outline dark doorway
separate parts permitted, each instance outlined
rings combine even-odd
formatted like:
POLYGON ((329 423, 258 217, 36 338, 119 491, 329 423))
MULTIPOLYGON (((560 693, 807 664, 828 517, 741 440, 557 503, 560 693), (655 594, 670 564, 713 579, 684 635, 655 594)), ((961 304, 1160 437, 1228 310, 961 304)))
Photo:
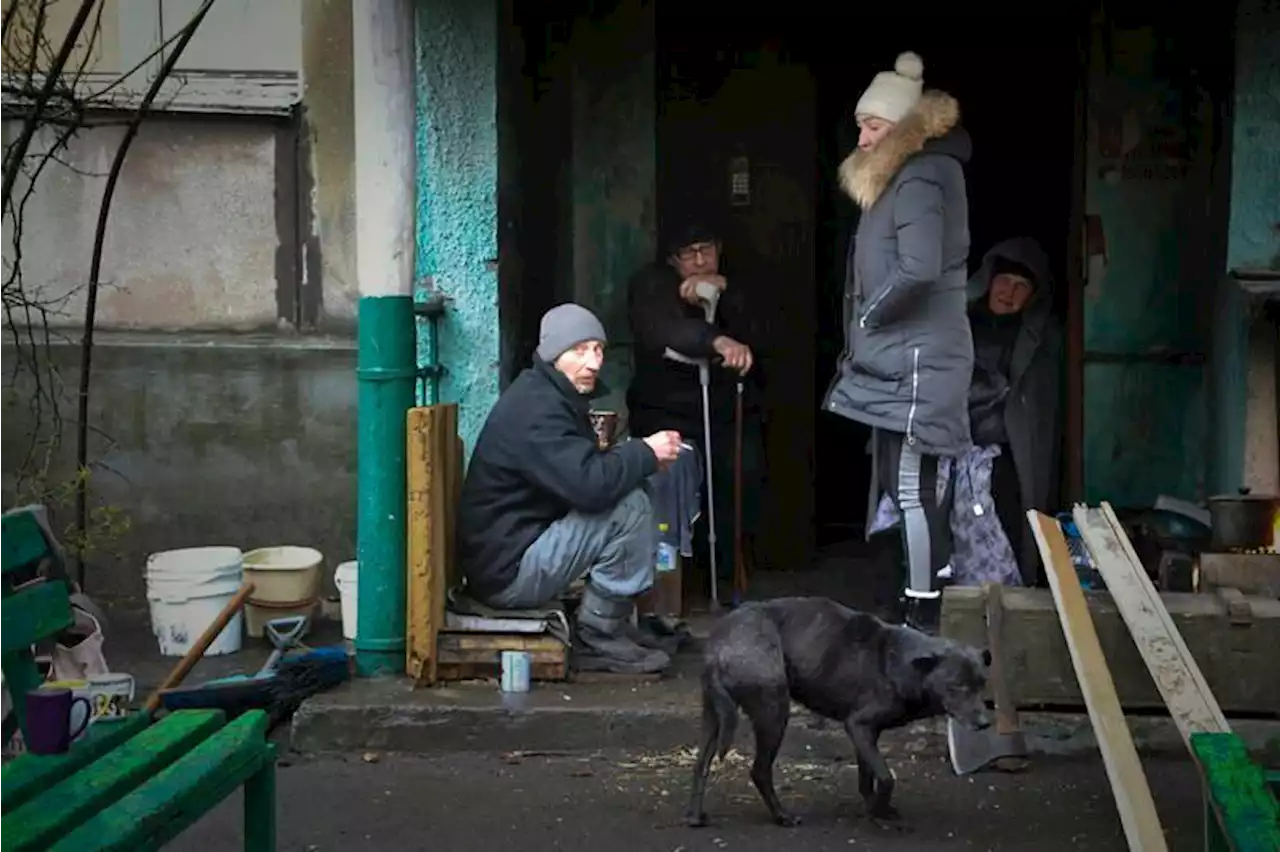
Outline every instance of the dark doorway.
POLYGON ((967 171, 971 217, 971 269, 992 244, 1010 236, 1030 236, 1042 242, 1061 278, 1072 227, 1072 168, 1078 145, 1075 136, 1075 89, 1083 76, 1075 46, 1088 9, 978 16, 964 9, 869 13, 863 8, 791 3, 787 6, 737 7, 731 13, 694 4, 658 5, 659 219, 681 204, 717 205, 728 226, 726 255, 734 270, 750 269, 751 295, 762 316, 768 373, 767 493, 759 546, 763 565, 784 569, 808 566, 818 545, 860 537, 867 506, 867 429, 817 410, 842 348, 840 309, 847 243, 858 218, 853 205, 838 192, 833 175, 857 137, 852 106, 876 72, 890 69, 898 52, 910 49, 924 57, 926 87, 942 89, 957 97, 976 151, 967 171), (753 197, 745 207, 730 204, 731 162, 744 156, 750 164, 753 197))

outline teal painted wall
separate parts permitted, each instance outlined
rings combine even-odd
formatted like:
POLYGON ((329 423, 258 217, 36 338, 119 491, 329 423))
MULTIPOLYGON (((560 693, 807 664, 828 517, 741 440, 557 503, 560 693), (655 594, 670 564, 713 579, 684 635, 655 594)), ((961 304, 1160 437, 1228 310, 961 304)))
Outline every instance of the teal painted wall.
MULTIPOLYGON (((1231 194, 1226 266, 1221 272, 1240 267, 1280 268, 1280 5, 1271 0, 1241 0, 1236 25, 1235 78, 1231 135, 1231 194)), ((1247 397, 1245 370, 1248 334, 1247 309, 1238 286, 1220 275, 1213 315, 1213 340, 1214 354, 1211 417, 1215 438, 1210 477, 1212 491, 1234 491, 1242 482, 1247 397)))
POLYGON ((579 20, 574 27, 572 43, 572 156, 570 164, 572 233, 572 298, 597 312, 610 335, 609 351, 602 377, 612 392, 596 404, 625 413, 625 392, 632 374, 632 349, 626 298, 626 282, 639 266, 654 259, 656 246, 656 133, 655 4, 639 0, 624 0, 600 21, 579 20))
POLYGON ((1085 291, 1085 489, 1088 502, 1108 500, 1117 505, 1149 505, 1162 492, 1192 499, 1203 493, 1205 472, 1206 404, 1203 358, 1208 345, 1208 324, 1203 320, 1205 300, 1216 275, 1209 263, 1213 224, 1204 197, 1212 178, 1213 150, 1209 143, 1212 101, 1194 81, 1191 33, 1166 24, 1158 27, 1095 21, 1090 60, 1087 212, 1101 218, 1109 256, 1104 276, 1091 276, 1085 291))
MULTIPOLYGON (((420 0, 417 17, 417 272, 419 297, 435 292, 445 296, 449 305, 440 326, 438 357, 445 369, 440 401, 460 403, 459 430, 470 450, 499 391, 500 343, 497 264, 498 250, 498 9, 496 0, 420 0)), ((425 358, 429 337, 425 322, 420 324, 419 361, 425 358)))

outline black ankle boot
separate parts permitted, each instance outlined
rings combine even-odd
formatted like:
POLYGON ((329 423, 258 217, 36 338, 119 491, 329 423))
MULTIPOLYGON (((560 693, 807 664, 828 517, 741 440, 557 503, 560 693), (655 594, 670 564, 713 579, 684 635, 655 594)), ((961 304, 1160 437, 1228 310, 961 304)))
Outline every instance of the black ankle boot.
POLYGON ((905 596, 905 617, 904 621, 906 625, 929 635, 937 635, 939 630, 941 609, 941 594, 931 598, 925 598, 905 596))

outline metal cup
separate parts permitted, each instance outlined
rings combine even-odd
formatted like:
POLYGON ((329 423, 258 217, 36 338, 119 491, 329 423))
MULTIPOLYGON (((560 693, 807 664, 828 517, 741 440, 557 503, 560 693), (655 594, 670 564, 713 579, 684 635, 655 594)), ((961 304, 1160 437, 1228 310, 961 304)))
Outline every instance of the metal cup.
POLYGON ((597 444, 600 450, 607 450, 615 445, 618 421, 618 412, 601 410, 593 410, 588 413, 593 430, 597 437, 597 444))

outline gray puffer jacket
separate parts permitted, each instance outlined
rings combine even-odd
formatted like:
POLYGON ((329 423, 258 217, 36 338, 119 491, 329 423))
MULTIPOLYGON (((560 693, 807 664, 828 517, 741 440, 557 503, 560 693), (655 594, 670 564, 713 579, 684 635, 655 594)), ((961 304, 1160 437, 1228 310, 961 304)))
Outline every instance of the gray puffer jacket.
POLYGON ((823 404, 825 409, 871 426, 900 433, 921 453, 956 456, 970 445, 967 397, 973 366, 973 351, 965 298, 969 241, 967 198, 962 164, 971 156, 970 136, 960 126, 957 100, 939 91, 925 92, 913 111, 898 123, 872 152, 857 151, 840 166, 841 185, 862 211, 847 265, 844 307, 845 350, 823 404))

